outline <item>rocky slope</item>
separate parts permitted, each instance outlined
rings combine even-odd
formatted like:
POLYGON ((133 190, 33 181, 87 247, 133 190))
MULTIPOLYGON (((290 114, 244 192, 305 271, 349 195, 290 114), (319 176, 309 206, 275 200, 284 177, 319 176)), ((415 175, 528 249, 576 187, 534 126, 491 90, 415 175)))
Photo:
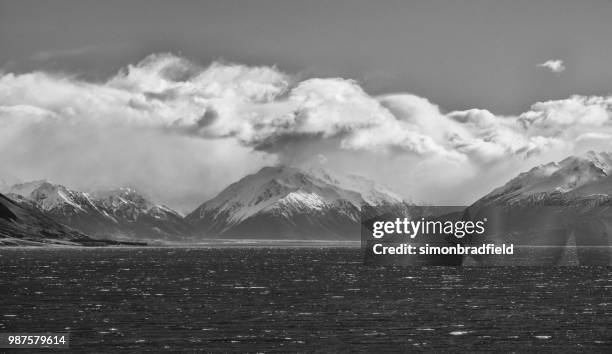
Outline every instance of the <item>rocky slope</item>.
POLYGON ((88 246, 117 244, 117 242, 100 240, 95 240, 80 232, 59 223, 45 215, 37 209, 15 203, 15 202, 0 193, 0 245, 47 245, 51 244, 60 245, 90 245, 88 246))

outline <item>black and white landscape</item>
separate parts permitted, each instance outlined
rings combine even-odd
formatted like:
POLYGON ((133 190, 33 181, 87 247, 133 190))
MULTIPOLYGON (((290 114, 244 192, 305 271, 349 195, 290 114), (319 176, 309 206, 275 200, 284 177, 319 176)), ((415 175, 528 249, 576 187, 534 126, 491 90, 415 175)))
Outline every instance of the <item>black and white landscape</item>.
POLYGON ((17 205, 16 203, 0 194, 0 231, 3 245, 22 244, 41 242, 58 243, 56 244, 78 245, 92 240, 84 234, 59 223, 35 209, 17 205))
MULTIPOLYGON (((393 192, 377 186, 374 182, 358 176, 334 174, 319 168, 306 171, 291 167, 265 167, 256 173, 245 177, 234 183, 184 217, 167 207, 153 203, 129 188, 108 191, 82 192, 45 181, 37 181, 17 184, 5 190, 6 197, 24 208, 32 209, 58 222, 98 239, 171 241, 191 243, 208 239, 230 238, 235 239, 322 240, 359 240, 362 205, 387 210, 403 211, 409 204, 393 192)), ((19 238, 18 233, 6 237, 19 238)))
POLYGON ((603 352, 612 352, 612 24, 612 2, 594 0, 466 1, 334 0, 104 0, 0 0, 0 290, 0 352, 11 333, 64 333, 70 336, 69 352, 603 352), (408 232, 408 221, 450 223, 452 231, 408 232), (455 227, 479 221, 484 232, 459 236, 455 227), (514 250, 511 254, 458 251, 486 247, 514 250), (412 257, 399 252, 410 245, 432 250, 412 257), (392 253, 376 254, 375 246, 392 253))
MULTIPOLYGON (((396 193, 377 185, 372 181, 359 176, 333 173, 319 167, 306 170, 293 167, 278 166, 264 168, 229 185, 214 197, 184 216, 166 206, 155 204, 128 187, 109 191, 80 192, 45 181, 26 182, 5 188, 5 200, 94 238, 105 240, 195 242, 212 239, 311 240, 329 241, 358 240, 360 236, 361 212, 363 207, 377 210, 381 213, 410 214, 410 206, 425 205, 406 201, 396 193)), ((561 161, 544 164, 522 173, 478 200, 465 210, 472 213, 503 206, 516 216, 503 216, 508 227, 518 227, 522 224, 536 225, 540 219, 547 224, 546 229, 565 229, 561 232, 545 235, 541 232, 526 234, 522 239, 509 229, 493 233, 501 237, 490 241, 511 242, 526 245, 565 245, 574 234, 578 234, 578 245, 609 246, 612 242, 611 226, 612 222, 612 153, 590 151, 582 155, 568 157, 561 161), (520 222, 512 218, 525 218, 526 214, 531 214, 531 219, 520 222), (544 218, 540 213, 555 213, 544 218)), ((3 236, 12 239, 22 238, 19 233, 6 231, 3 236)), ((52 234, 41 238, 56 239, 52 234)))
POLYGON ((91 193, 75 191, 62 186, 45 181, 35 181, 15 185, 9 188, 6 195, 18 204, 35 209, 49 217, 55 220, 96 238, 131 239, 153 239, 180 240, 186 237, 189 230, 182 217, 176 212, 162 205, 154 204, 130 188, 124 188, 108 191, 100 191, 91 193))

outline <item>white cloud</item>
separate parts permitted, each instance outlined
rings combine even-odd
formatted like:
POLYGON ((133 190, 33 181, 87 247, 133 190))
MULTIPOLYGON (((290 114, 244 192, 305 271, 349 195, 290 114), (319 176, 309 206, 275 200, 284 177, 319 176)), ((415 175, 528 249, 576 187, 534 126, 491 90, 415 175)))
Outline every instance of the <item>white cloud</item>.
POLYGON ((534 103, 530 110, 520 115, 519 120, 524 126, 529 128, 550 129, 565 129, 572 126, 597 127, 610 126, 610 113, 612 110, 612 96, 605 97, 599 96, 582 96, 576 95, 566 99, 534 103))
MULTIPOLYGON (((455 195, 448 190, 463 184, 470 178, 489 178, 493 187, 525 166, 589 148, 610 148, 612 97, 574 96, 567 99, 535 103, 527 112, 514 116, 500 116, 482 108, 446 113, 427 99, 406 93, 371 96, 355 81, 341 78, 315 78, 299 81, 274 67, 254 67, 238 64, 216 62, 206 67, 171 54, 156 54, 126 68, 104 82, 92 82, 50 73, 0 74, 0 167, 23 179, 46 178, 77 186, 122 184, 142 186, 161 200, 189 208, 229 182, 262 165, 281 161, 297 163, 322 155, 330 164, 360 169, 374 176, 390 164, 394 164, 394 175, 419 179, 424 184, 439 185, 429 196, 455 195), (408 165, 396 165, 401 160, 408 165)), ((487 183, 472 186, 471 197, 486 192, 487 183)), ((422 193, 411 183, 407 193, 422 193)))
POLYGON ((539 67, 545 68, 549 70, 554 73, 560 73, 566 70, 566 68, 563 61, 558 59, 556 60, 548 60, 544 62, 537 65, 539 67))

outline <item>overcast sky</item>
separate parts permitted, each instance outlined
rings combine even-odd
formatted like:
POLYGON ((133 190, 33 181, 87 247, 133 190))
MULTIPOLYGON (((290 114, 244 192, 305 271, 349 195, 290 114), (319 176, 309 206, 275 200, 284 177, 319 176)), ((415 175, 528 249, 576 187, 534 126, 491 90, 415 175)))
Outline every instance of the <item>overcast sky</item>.
POLYGON ((502 114, 517 114, 528 108, 534 101, 566 97, 572 94, 609 94, 612 80, 612 1, 521 0, 505 1, 477 0, 438 1, 371 0, 230 0, 166 1, 148 0, 4 1, 0 3, 0 64, 10 70, 52 68, 103 78, 128 63, 133 63, 154 52, 173 51, 205 63, 221 58, 250 65, 277 65, 283 70, 308 76, 338 76, 359 80, 370 93, 407 91, 428 98, 448 110, 465 109, 478 106, 502 114), (561 57, 569 69, 563 76, 550 76, 534 64, 561 57))
MULTIPOLYGON (((332 165, 346 168, 378 164, 382 153, 388 173, 399 180, 384 180, 421 199, 439 202, 469 202, 527 167, 588 148, 610 149, 612 90, 612 1, 517 0, 513 1, 470 0, 460 1, 321 0, 95 1, 0 1, 0 102, 1 176, 5 179, 47 178, 80 187, 124 183, 143 188, 160 200, 187 211, 231 181, 268 163, 308 160, 308 156, 325 155, 332 165), (130 159, 138 159, 139 165, 117 172, 130 159), (426 191, 427 184, 448 186, 447 190, 426 191), (417 190, 405 186, 406 177, 422 187, 417 190), (457 172, 440 174, 440 165, 457 172), (421 164, 419 169, 405 167, 421 164)), ((381 166, 357 171, 376 178, 381 166)))

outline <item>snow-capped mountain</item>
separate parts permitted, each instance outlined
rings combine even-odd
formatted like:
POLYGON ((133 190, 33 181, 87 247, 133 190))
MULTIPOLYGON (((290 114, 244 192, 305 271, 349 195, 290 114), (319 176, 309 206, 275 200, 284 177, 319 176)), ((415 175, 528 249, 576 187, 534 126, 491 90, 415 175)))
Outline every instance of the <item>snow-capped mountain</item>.
POLYGON ((27 245, 50 244, 77 245, 97 245, 112 244, 112 242, 102 241, 97 241, 90 238, 82 233, 68 227, 57 222, 40 211, 26 205, 20 205, 0 193, 0 245, 27 245))
POLYGON ((314 239, 358 239, 360 234, 360 210, 363 205, 400 208, 406 206, 401 197, 383 188, 376 186, 373 182, 361 177, 336 174, 320 169, 303 170, 291 167, 265 167, 256 173, 245 177, 229 186, 212 199, 203 204, 187 216, 186 220, 194 227, 196 234, 214 238, 314 239))
MULTIPOLYGON (((589 152, 583 155, 569 157, 559 162, 554 162, 539 166, 519 175, 501 187, 496 189, 473 204, 468 210, 469 214, 478 218, 487 217, 488 221, 487 237, 489 242, 504 243, 512 243, 525 246, 566 246, 571 243, 588 248, 579 248, 578 255, 581 264, 611 264, 612 254, 604 248, 604 252, 591 252, 589 248, 599 249, 612 246, 612 154, 605 152, 589 152)), ((552 252, 547 255, 551 257, 551 264, 555 264, 556 253, 552 252)))
POLYGON ((163 239, 180 240, 188 234, 189 228, 184 222, 182 216, 165 206, 154 204, 130 188, 124 188, 108 191, 102 191, 89 193, 72 190, 64 186, 44 181, 35 181, 16 185, 10 188, 7 195, 16 202, 36 208, 57 221, 94 237, 110 237, 122 239, 138 238, 143 239, 163 239))
POLYGON ((581 156, 571 156, 559 162, 553 162, 539 166, 520 174, 500 188, 496 189, 478 201, 477 204, 496 205, 519 205, 525 203, 544 203, 549 202, 555 204, 563 200, 572 201, 588 198, 598 197, 607 198, 612 196, 612 153, 591 151, 581 156))

